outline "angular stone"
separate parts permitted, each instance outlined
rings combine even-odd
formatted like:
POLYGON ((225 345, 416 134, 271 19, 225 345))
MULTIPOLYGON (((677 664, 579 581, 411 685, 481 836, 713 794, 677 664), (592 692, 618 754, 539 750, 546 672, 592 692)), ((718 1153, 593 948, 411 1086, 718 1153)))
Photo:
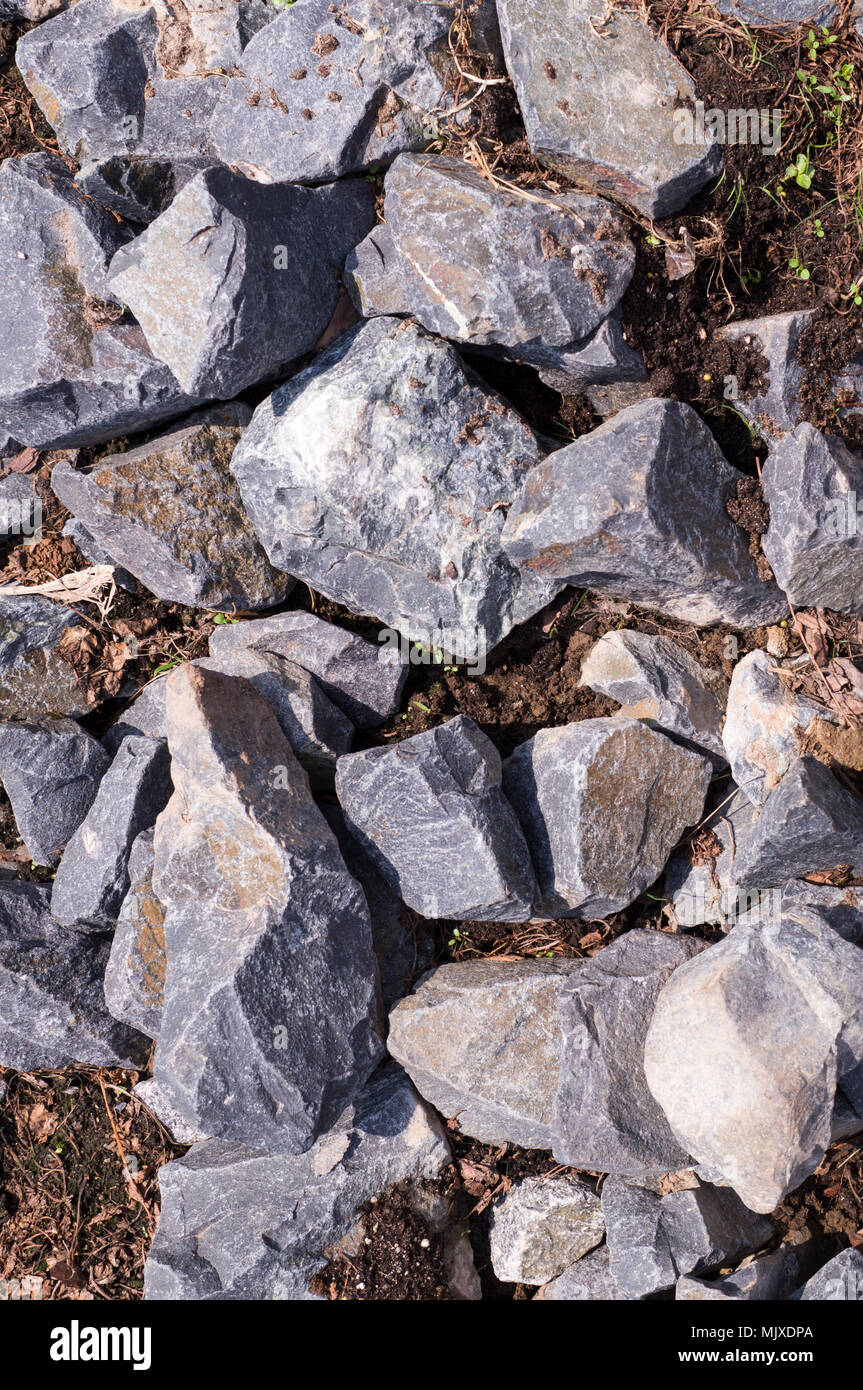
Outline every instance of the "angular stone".
POLYGON ((72 1065, 142 1068, 150 1045, 145 1038, 111 1017, 105 1008, 101 985, 108 954, 108 940, 70 932, 53 921, 49 911, 49 886, 18 881, 0 884, 0 1065, 26 1071, 61 1068, 72 1065))
POLYGON ((812 316, 812 310, 803 310, 732 322, 718 329, 715 336, 722 340, 743 342, 755 351, 760 351, 767 361, 769 378, 763 390, 747 399, 737 396, 732 404, 771 444, 796 427, 801 417, 799 394, 804 375, 804 366, 797 361, 796 351, 800 337, 812 316))
POLYGON ((272 563, 357 613, 370 614, 427 645, 472 660, 494 646, 517 623, 539 610, 556 590, 543 580, 522 577, 500 548, 503 515, 531 465, 541 458, 540 441, 522 418, 463 365, 453 348, 408 322, 377 318, 347 334, 260 405, 231 462, 247 510, 272 563))
POLYGON ((735 878, 740 885, 767 888, 780 888, 792 877, 830 870, 841 864, 851 866, 853 877, 863 871, 863 802, 840 783, 829 769, 813 757, 805 756, 797 760, 764 802, 761 813, 738 843, 734 867, 735 878))
POLYGON ((836 931, 839 936, 853 944, 863 939, 863 888, 854 886, 844 888, 810 883, 798 880, 786 884, 781 891, 782 912, 796 920, 815 918, 836 931))
POLYGON ((711 775, 711 763, 698 754, 682 748, 636 719, 616 717, 590 719, 540 732, 519 747, 503 766, 504 791, 520 819, 533 861, 541 895, 534 912, 549 919, 564 916, 602 918, 625 907, 656 880, 685 828, 699 821, 711 775))
POLYGON ((665 1112, 674 1133, 699 1161, 717 1170, 753 1210, 767 1212, 818 1167, 829 1143, 837 1082, 853 1102, 858 1087, 863 1051, 863 955, 828 927, 786 919, 753 927, 738 925, 726 939, 680 967, 662 988, 645 1044, 645 1072, 650 1089, 665 1112))
MULTIPOLYGON (((130 319, 112 293, 106 276, 110 259, 128 237, 129 230, 77 188, 64 161, 50 154, 35 154, 5 161, 0 170, 0 270, 8 321, 16 328, 5 337, 1 358, 0 425, 26 445, 42 449, 90 445, 149 428, 163 420, 189 412, 201 399, 184 393, 168 368, 151 355, 139 326, 130 319)), ((79 3, 70 16, 86 8, 79 3)))
POLYGON ((762 473, 763 494, 770 507, 770 525, 763 537, 763 547, 778 582, 794 606, 827 607, 849 613, 863 612, 863 536, 858 525, 857 498, 863 495, 863 466, 838 436, 826 436, 806 422, 778 442, 769 455, 762 473))
POLYGON ((420 1091, 445 1117, 456 1117, 459 1130, 488 1144, 512 1143, 526 1148, 551 1149, 553 1140, 552 1111, 558 1084, 562 1041, 558 1018, 558 998, 563 981, 582 967, 580 960, 543 961, 527 960, 515 962, 475 961, 440 966, 391 1012, 388 1050, 405 1068, 420 1091))
POLYGON ((186 185, 162 215, 112 259, 109 275, 112 292, 135 313, 153 354, 168 365, 183 389, 191 394, 229 398, 258 382, 278 374, 288 363, 312 349, 329 324, 339 300, 339 276, 346 254, 374 224, 374 194, 363 180, 313 189, 281 184, 262 185, 220 166, 203 172, 186 185))
POLYGON ((0 481, 0 541, 12 540, 24 536, 31 537, 42 526, 43 506, 32 476, 10 473, 0 481))
POLYGON ((725 460, 709 431, 690 405, 655 397, 629 407, 587 435, 557 451, 529 473, 508 516, 501 539, 506 553, 524 572, 606 592, 702 626, 726 621, 736 626, 751 626, 774 620, 787 609, 777 586, 761 581, 744 532, 728 516, 725 504, 734 497, 740 476, 725 460))
POLYGON ((395 893, 424 917, 484 921, 524 921, 530 917, 536 888, 529 852, 516 815, 501 791, 501 760, 494 745, 469 717, 458 716, 432 729, 392 745, 367 750, 339 758, 336 776, 336 792, 350 828, 395 893))
POLYGON ((585 394, 599 415, 605 418, 633 403, 652 394, 641 353, 633 350, 626 341, 619 311, 615 310, 587 338, 558 349, 533 346, 523 347, 508 355, 535 368, 544 383, 561 394, 585 394))
POLYGON ((187 1122, 206 1133, 283 1152, 303 1152, 338 1117, 360 1089, 382 1053, 373 1025, 375 1001, 374 961, 368 915, 361 889, 347 873, 334 839, 311 798, 307 780, 264 697, 248 681, 186 665, 170 675, 167 692, 167 723, 175 793, 156 825, 153 889, 164 906, 167 965, 164 1011, 154 1074, 165 1096, 187 1122))
POLYGON ((828 24, 835 14, 835 8, 825 6, 816 0, 714 0, 717 9, 722 13, 753 27, 780 25, 784 24, 797 25, 809 21, 828 24))
POLYGON ((799 1296, 801 1301, 863 1301, 863 1255, 860 1250, 849 1247, 843 1250, 819 1270, 804 1286, 799 1296))
POLYGON ((12 806, 16 824, 33 862, 48 867, 57 863, 65 847, 85 817, 96 795, 100 780, 109 767, 110 759, 97 740, 71 719, 56 719, 36 723, 0 722, 0 780, 12 806))
POLYGON ((291 611, 269 617, 217 626, 209 638, 211 656, 220 658, 227 653, 249 647, 274 653, 311 672, 335 705, 343 711, 357 728, 373 727, 383 722, 398 710, 409 667, 389 645, 377 646, 356 634, 307 612, 291 611))
POLYGON ((68 6, 70 0, 0 0, 0 20, 21 19, 31 22, 41 22, 68 6))
POLYGON ((618 11, 602 20, 601 38, 592 22, 592 0, 546 0, 545 4, 525 6, 522 0, 497 0, 506 63, 514 82, 531 149, 544 164, 579 182, 631 205, 650 218, 663 218, 681 209, 721 168, 721 152, 717 144, 703 140, 680 119, 681 110, 690 115, 696 92, 691 78, 656 34, 634 14, 618 11), (609 118, 626 110, 626 119, 609 118))
POLYGON ((290 589, 286 577, 271 566, 250 524, 228 465, 242 431, 229 426, 199 425, 170 434, 121 454, 109 456, 84 473, 61 461, 53 470, 51 481, 56 495, 97 542, 152 593, 164 601, 212 609, 254 609, 275 606, 290 589))
POLYGON ((167 745, 162 741, 131 736, 124 740, 101 781, 92 805, 68 843, 55 876, 51 899, 51 913, 60 924, 80 930, 111 931, 130 884, 128 865, 132 845, 141 832, 152 827, 171 794, 170 761, 167 745))
POLYGON ((799 757, 809 737, 824 723, 836 724, 836 718, 826 706, 793 692, 782 681, 775 665, 764 650, 756 649, 745 656, 735 666, 729 691, 725 724, 722 736, 725 752, 735 780, 743 792, 754 805, 761 806, 799 757))
POLYGON ((119 911, 104 982, 106 1006, 114 1017, 129 1024, 150 1038, 158 1038, 161 1028, 166 968, 164 929, 164 907, 155 895, 152 885, 154 861, 154 830, 149 828, 136 837, 128 858, 129 887, 119 911))
POLYGON ((391 231, 385 223, 374 227, 368 234, 348 255, 345 263, 344 282, 356 310, 364 317, 409 315, 411 308, 397 272, 398 257, 393 243, 391 231))
POLYGON ((554 1156, 561 1162, 580 1169, 637 1176, 668 1172, 691 1164, 690 1156, 676 1141, 666 1119, 647 1086, 643 1064, 644 1042, 659 991, 674 970, 704 948, 703 943, 657 931, 634 930, 617 939, 591 959, 563 985, 560 996, 560 1021, 563 1038, 559 1086, 554 1109, 554 1156))
POLYGON ((92 706, 73 666, 61 654, 65 632, 82 625, 78 614, 64 605, 42 596, 0 596, 0 719, 38 719, 48 716, 82 715, 91 711, 92 706))
POLYGON ((710 756, 714 762, 726 762, 721 732, 723 715, 722 706, 714 693, 718 673, 708 671, 676 643, 666 638, 626 629, 619 629, 603 634, 583 661, 580 683, 619 702, 621 715, 646 721, 653 727, 710 756))
POLYGON ((92 161, 84 166, 76 177, 76 185, 98 203, 130 221, 148 225, 167 209, 182 189, 205 168, 210 167, 211 161, 207 159, 185 162, 113 155, 107 158, 92 161))
POLYGON ((404 1178, 433 1179, 450 1160, 449 1148, 437 1119, 424 1106, 398 1067, 380 1069, 350 1111, 304 1155, 273 1154, 215 1140, 199 1146, 160 1170, 162 1213, 144 1272, 147 1299, 192 1299, 311 1300, 308 1279, 327 1262, 325 1251, 354 1227, 359 1207, 404 1178))
POLYGON ((179 1145, 189 1145, 202 1143, 210 1137, 197 1131, 180 1117, 176 1110, 168 1104, 153 1077, 149 1077, 133 1087, 133 1094, 150 1110, 179 1145))
POLYGON ((71 517, 64 525, 62 535, 72 540, 76 547, 85 557, 91 565, 110 565, 113 569, 113 581, 117 587, 135 595, 139 593, 139 583, 130 572, 117 565, 94 539, 83 525, 71 517))
POLYGON ((590 1186, 572 1174, 557 1177, 522 1179, 492 1205, 489 1223, 490 1255, 496 1277, 503 1282, 540 1285, 559 1275, 592 1249, 604 1238, 605 1227, 600 1200, 590 1186))
POLYGON ((711 1280, 682 1275, 677 1282, 675 1294, 676 1301, 781 1301, 788 1300, 812 1266, 814 1242, 806 1242, 800 1245, 781 1245, 772 1253, 748 1260, 735 1271, 711 1280))
POLYGON ((704 836, 714 835, 718 844, 718 852, 714 856, 688 844, 676 852, 667 863, 664 880, 666 896, 672 901, 675 919, 679 929, 684 930, 703 924, 733 923, 741 915, 757 909, 774 911, 778 903, 771 890, 763 900, 757 887, 750 891, 738 885, 735 869, 737 844, 750 831, 760 812, 733 782, 721 784, 709 795, 707 805, 710 814, 704 818, 704 836), (697 858, 693 864, 693 847, 697 858))
POLYGON ((550 1301, 624 1301, 611 1274, 608 1247, 604 1245, 591 1251, 558 1277, 542 1287, 535 1296, 535 1300, 550 1301))

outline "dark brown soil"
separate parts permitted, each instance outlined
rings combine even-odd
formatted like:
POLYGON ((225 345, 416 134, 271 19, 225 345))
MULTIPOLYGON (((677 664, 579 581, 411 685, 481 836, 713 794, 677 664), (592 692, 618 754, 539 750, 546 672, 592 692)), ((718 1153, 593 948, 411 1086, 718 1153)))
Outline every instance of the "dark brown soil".
POLYGON ((330 1300, 357 1301, 447 1301, 450 1297, 443 1263, 442 1240, 412 1209, 408 1183, 395 1185, 380 1198, 364 1204, 361 1209, 362 1230, 350 1251, 335 1258, 310 1284, 312 1291, 330 1300))

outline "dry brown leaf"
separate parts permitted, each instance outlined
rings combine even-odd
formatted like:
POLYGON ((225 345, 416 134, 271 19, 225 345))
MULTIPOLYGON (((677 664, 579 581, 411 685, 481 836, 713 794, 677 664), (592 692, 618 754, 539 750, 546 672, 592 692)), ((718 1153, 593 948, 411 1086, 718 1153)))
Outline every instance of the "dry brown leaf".
POLYGON ((54 1132, 58 1123, 57 1117, 41 1102, 37 1102, 29 1112, 27 1123, 33 1138, 39 1143, 44 1143, 54 1132))
POLYGON ((39 460, 39 451, 33 448, 25 448, 6 463, 8 471, 20 474, 27 474, 35 469, 39 460))

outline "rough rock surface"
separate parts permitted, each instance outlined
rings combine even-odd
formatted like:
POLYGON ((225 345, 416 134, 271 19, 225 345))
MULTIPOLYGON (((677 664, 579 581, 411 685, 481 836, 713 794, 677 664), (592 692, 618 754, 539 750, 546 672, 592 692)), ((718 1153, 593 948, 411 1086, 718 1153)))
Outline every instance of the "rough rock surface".
POLYGON ((81 619, 73 610, 46 597, 21 595, 0 597, 0 718, 7 720, 30 720, 53 716, 75 716, 90 712, 92 706, 73 666, 62 656, 64 636, 71 629, 81 627, 81 619))
POLYGON ((535 1296, 538 1301, 622 1301, 623 1299, 611 1274, 608 1247, 604 1245, 589 1252, 562 1274, 542 1287, 535 1296))
POLYGON ((55 865, 92 805, 101 779, 109 767, 110 758, 97 740, 71 719, 58 719, 31 723, 19 722, 0 722, 0 781, 11 804, 17 827, 33 862, 48 867, 55 865))
POLYGON ((208 424, 187 428, 100 461, 87 473, 61 461, 53 470, 51 481, 56 495, 101 546, 161 600, 214 609, 254 609, 275 606, 289 590, 288 579, 270 565, 245 512, 230 467, 231 455, 242 433, 238 428, 208 424))
POLYGON ((799 1245, 783 1244, 771 1253, 747 1260, 736 1270, 713 1279, 706 1279, 684 1275, 678 1279, 675 1291, 675 1300, 682 1301, 766 1301, 788 1300, 799 1287, 812 1265, 814 1242, 804 1242, 799 1245))
POLYGON ((324 1252, 354 1226, 359 1206, 404 1178, 433 1179, 450 1160, 449 1148, 438 1121, 424 1106, 398 1067, 379 1070, 358 1098, 355 1107, 304 1155, 273 1154, 219 1141, 199 1145, 160 1171, 162 1214, 144 1272, 147 1299, 195 1299, 307 1300, 313 1297, 308 1288, 309 1278, 327 1262, 324 1252))
POLYGON ((829 1144, 837 1081, 853 1103, 863 1054, 863 1025, 859 1004, 863 995, 863 956, 827 926, 784 919, 754 927, 738 925, 726 939, 679 968, 661 991, 645 1045, 645 1075, 674 1132, 699 1161, 721 1173, 751 1209, 766 1213, 818 1166, 829 1144))
POLYGON ((653 397, 624 410, 587 435, 557 451, 529 473, 508 516, 502 538, 507 555, 527 573, 609 593, 702 626, 722 621, 745 627, 775 620, 787 607, 776 586, 760 580, 745 534, 728 516, 725 505, 735 494, 740 475, 725 460, 709 431, 690 405, 653 397))
POLYGON ((603 193, 609 193, 654 219, 679 211, 721 168, 721 150, 713 143, 697 143, 676 118, 679 109, 694 104, 695 84, 659 37, 633 14, 618 11, 602 20, 601 40, 590 21, 594 11, 590 0, 497 0, 506 62, 516 88, 530 146, 541 162, 603 193))
MULTIPOLYGON (((760 812, 734 783, 723 783, 708 796, 708 814, 704 819, 704 834, 715 836, 714 853, 695 852, 695 863, 691 844, 684 844, 668 861, 664 875, 665 893, 672 901, 676 923, 683 930, 706 923, 714 924, 730 922, 762 905, 757 884, 751 891, 738 885, 735 871, 737 843, 751 830, 760 812)), ((777 904, 771 889, 763 904, 765 909, 773 910, 777 904)))
POLYGON ((528 1148, 551 1149, 553 1140, 552 1113, 559 1077, 561 1041, 557 1003, 562 982, 581 968, 581 961, 529 961, 514 962, 474 961, 440 966, 391 1012, 388 1051, 405 1067, 420 1092, 446 1117, 457 1117, 459 1130, 489 1144, 513 1143, 528 1148))
POLYGON ((796 350, 800 336, 811 318, 811 309, 771 315, 751 320, 740 320, 726 325, 717 330, 716 337, 728 341, 742 341, 754 351, 760 351, 767 360, 769 381, 763 391, 747 398, 735 396, 732 407, 741 414, 772 443, 781 435, 794 429, 800 418, 799 394, 804 375, 804 366, 797 360, 796 350))
POLYGON ((863 1256, 859 1249, 846 1248, 820 1269, 804 1286, 799 1296, 802 1301, 863 1301, 863 1256))
POLYGON ((41 500, 32 477, 14 473, 10 473, 0 481, 0 542, 24 536, 32 536, 41 523, 43 511, 41 500))
POLYGON ((272 563, 358 613, 370 613, 401 632, 470 661, 494 646, 513 626, 538 610, 555 592, 554 586, 530 576, 525 581, 500 548, 504 513, 528 470, 543 456, 539 440, 511 406, 464 367, 453 348, 411 323, 377 318, 347 334, 259 406, 231 461, 248 513, 272 563))
POLYGON ((700 820, 712 768, 709 760, 678 745, 637 720, 618 716, 586 720, 557 728, 544 729, 518 748, 503 765, 504 790, 523 826, 541 891, 535 914, 548 918, 567 916, 599 918, 624 908, 655 881, 684 829, 700 820))
POLYGON ((212 162, 208 159, 187 162, 120 156, 112 156, 85 164, 76 177, 76 185, 98 203, 129 221, 147 225, 167 209, 180 191, 212 162))
POLYGON ((412 908, 427 918, 522 922, 531 916, 536 887, 530 856, 517 816, 501 791, 501 759, 493 744, 471 719, 462 715, 392 746, 369 749, 339 758, 336 776, 336 792, 350 828, 391 887, 412 908))
POLYGON ((152 827, 171 794, 170 759, 166 743, 132 735, 124 740, 100 783, 93 802, 83 821, 69 840, 56 873, 51 898, 51 913, 60 924, 80 930, 111 931, 130 884, 128 867, 130 851, 140 832, 152 827))
POLYGON ((592 1188, 576 1176, 564 1175, 558 1177, 522 1179, 492 1206, 489 1225, 490 1253, 495 1275, 503 1282, 540 1285, 560 1275, 601 1241, 605 1232, 601 1203, 592 1188))
POLYGON ((374 227, 346 258, 344 278, 346 288, 358 312, 364 317, 409 315, 410 305, 398 274, 398 257, 389 227, 384 223, 374 227))
POLYGON ((621 715, 639 719, 724 763, 726 759, 721 735, 723 712, 713 688, 716 673, 709 672, 676 643, 667 638, 628 629, 619 629, 603 634, 583 661, 580 683, 619 702, 621 715))
POLYGON ((166 975, 165 1004, 154 1075, 162 1091, 187 1122, 206 1133, 283 1152, 303 1152, 338 1117, 362 1086, 382 1053, 374 1030, 374 961, 367 908, 361 890, 346 871, 333 836, 311 798, 308 781, 266 701, 249 681, 186 665, 170 675, 167 694, 167 724, 175 793, 156 825, 153 889, 165 908, 166 975))
POLYGON ((156 897, 152 887, 154 859, 154 830, 148 828, 136 838, 128 858, 129 887, 119 911, 104 982, 106 1006, 114 1017, 129 1024, 150 1038, 158 1038, 161 1027, 166 967, 164 931, 164 907, 156 897))
POLYGON ((108 954, 107 939, 70 932, 53 921, 49 911, 49 886, 23 882, 0 882, 0 1065, 26 1071, 60 1068, 74 1064, 141 1069, 150 1046, 145 1038, 112 1018, 105 1008, 101 985, 108 954))
POLYGON ((767 888, 782 887, 790 878, 833 869, 840 864, 851 866, 853 876, 863 872, 863 803, 839 781, 825 765, 809 755, 796 761, 764 802, 760 815, 738 842, 733 874, 740 885, 767 888))
POLYGON ((745 656, 736 665, 732 675, 722 739, 734 780, 752 803, 760 807, 799 757, 808 737, 817 729, 820 722, 835 723, 835 717, 825 706, 793 692, 781 679, 774 664, 764 650, 756 649, 745 656))

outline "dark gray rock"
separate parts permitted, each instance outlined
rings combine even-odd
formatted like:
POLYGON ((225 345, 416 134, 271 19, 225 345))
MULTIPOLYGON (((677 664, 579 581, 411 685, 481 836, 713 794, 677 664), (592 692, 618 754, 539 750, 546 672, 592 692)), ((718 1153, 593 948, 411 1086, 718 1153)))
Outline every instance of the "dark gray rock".
POLYGON ((709 760, 675 744, 640 721, 617 716, 587 720, 557 728, 542 730, 519 748, 504 764, 504 790, 519 817, 531 852, 540 892, 534 913, 547 918, 566 916, 601 918, 624 908, 655 881, 684 830, 700 819, 712 770, 709 760))
POLYGON ((399 707, 409 667, 389 645, 377 646, 356 634, 307 612, 291 611, 247 622, 233 622, 215 627, 208 644, 211 656, 220 658, 228 653, 248 647, 272 652, 311 672, 336 706, 346 713, 356 728, 374 727, 389 718, 399 707))
POLYGON ((815 0, 713 0, 720 13, 730 16, 751 27, 772 26, 787 24, 797 25, 807 21, 828 24, 836 13, 835 6, 815 0))
POLYGON ((368 234, 347 256, 344 275, 345 286, 358 312, 364 317, 408 315, 411 311, 406 292, 399 279, 397 265, 399 258, 394 247, 391 232, 385 223, 374 227, 368 234))
POLYGON ((621 10, 604 16, 598 34, 591 0, 548 0, 542 5, 525 6, 522 0, 497 0, 505 57, 517 93, 531 149, 544 164, 602 193, 608 193, 654 219, 679 211, 721 168, 721 153, 715 142, 698 143, 695 132, 688 134, 677 118, 679 109, 693 106, 696 92, 691 78, 656 34, 636 15, 621 10))
POLYGON ((129 854, 127 867, 129 886, 119 911, 104 980, 106 1006, 114 1017, 133 1026, 148 1037, 158 1038, 161 1026, 166 968, 164 929, 164 908, 151 887, 154 862, 154 832, 152 828, 144 831, 136 838, 129 854))
POLYGON ((48 903, 50 891, 48 885, 0 881, 0 1065, 26 1071, 80 1065, 141 1069, 149 1048, 148 1040, 111 1017, 103 1004, 102 981, 108 954, 108 940, 70 932, 52 921, 48 903))
POLYGON ((360 888, 346 871, 335 840, 311 798, 308 782, 264 697, 246 680, 187 665, 170 674, 167 691, 167 723, 175 793, 156 825, 153 890, 166 909, 164 925, 167 961, 164 1009, 154 1074, 167 1100, 192 1127, 216 1137, 255 1143, 275 1152, 304 1152, 337 1118, 360 1090, 382 1053, 374 1031, 375 969, 367 907, 360 888))
POLYGON ((863 1301, 863 1255, 860 1250, 849 1247, 843 1250, 825 1265, 811 1278, 806 1282, 799 1295, 800 1301, 863 1301))
POLYGON ((286 364, 312 349, 330 322, 340 297, 338 276, 347 253, 374 225, 374 194, 367 181, 359 180, 312 189, 280 184, 262 185, 224 168, 212 168, 194 177, 147 230, 116 254, 108 276, 114 294, 135 313, 152 352, 171 369, 183 389, 194 395, 231 398, 251 385, 278 374, 286 364))
POLYGON ((38 723, 0 722, 0 780, 11 804, 17 827, 33 861, 44 866, 52 866, 58 862, 65 847, 90 809, 101 779, 109 767, 110 758, 98 741, 71 719, 56 719, 38 723))
POLYGON ((53 470, 51 481, 54 492, 101 547, 157 597, 165 601, 212 609, 254 609, 275 606, 290 589, 286 577, 271 566, 255 535, 230 470, 231 455, 241 435, 240 428, 203 423, 103 459, 87 473, 61 461, 53 470))
POLYGON ((675 1294, 676 1301, 787 1301, 812 1267, 819 1242, 805 1240, 798 1245, 784 1244, 771 1253, 748 1259, 736 1270, 713 1279, 705 1279, 692 1276, 681 1276, 677 1282, 675 1294))
POLYGON ((633 350, 626 341, 619 311, 615 310, 586 338, 559 349, 533 346, 523 347, 508 355, 535 368, 544 383, 561 394, 585 394, 600 416, 605 418, 652 394, 641 353, 633 350))
POLYGON ((796 693, 783 683, 777 667, 764 650, 756 649, 741 659, 734 668, 728 696, 726 716, 722 740, 735 782, 752 803, 760 807, 796 761, 809 740, 826 724, 836 724, 836 717, 826 706, 796 693))
POLYGON ((815 918, 836 931, 838 935, 849 942, 856 943, 863 939, 863 888, 854 886, 844 888, 810 883, 803 881, 792 881, 784 886, 781 892, 781 907, 783 915, 799 920, 815 918))
POLYGON ((70 538, 91 565, 109 565, 114 569, 113 581, 117 587, 136 595, 139 591, 138 581, 130 572, 117 565, 110 555, 98 544, 83 525, 71 517, 64 525, 62 533, 64 537, 70 538))
POLYGON ((731 403, 771 444, 785 433, 794 429, 800 419, 801 408, 799 394, 804 375, 804 366, 797 360, 796 351, 801 334, 808 324, 813 310, 803 310, 733 322, 718 329, 715 336, 723 340, 744 343, 753 352, 760 352, 767 360, 767 380, 763 382, 764 389, 745 399, 738 394, 732 396, 731 403))
POLYGON ((309 1278, 327 1263, 326 1251, 354 1227, 360 1206, 403 1179, 433 1179, 450 1160, 449 1148, 437 1119, 424 1106, 398 1067, 386 1067, 369 1082, 352 1110, 304 1155, 273 1154, 215 1140, 198 1146, 160 1170, 162 1213, 144 1273, 147 1299, 242 1300, 310 1300, 309 1278))
POLYGON ((778 588, 759 579, 745 533, 725 511, 741 476, 725 460, 708 429, 689 405, 656 397, 627 408, 595 430, 556 452, 529 473, 507 518, 501 541, 507 554, 526 574, 597 589, 703 626, 722 621, 744 627, 771 621, 787 610, 778 588))
POLYGON ((128 864, 131 847, 141 832, 152 827, 171 794, 170 761, 167 746, 163 741, 131 736, 123 740, 109 768, 103 776, 89 811, 67 844, 55 876, 51 899, 51 914, 64 926, 97 931, 112 930, 130 884, 128 864))
POLYGON ((863 802, 840 783, 828 768, 811 756, 804 756, 794 764, 767 798, 758 817, 738 842, 734 868, 735 879, 740 885, 767 888, 782 887, 790 878, 832 869, 840 864, 850 865, 854 876, 863 871, 863 802))
POLYGON ((76 185, 103 207, 111 210, 126 220, 147 225, 167 209, 182 189, 205 168, 211 167, 210 159, 186 162, 114 155, 85 164, 76 177, 76 185))
POLYGON ((522 922, 530 917, 536 888, 529 852, 516 815, 501 790, 501 760, 494 746, 470 718, 461 716, 393 745, 370 749, 339 758, 336 775, 336 792, 350 828, 392 889, 412 908, 427 918, 522 922))
POLYGON ((347 334, 260 405, 231 462, 247 511, 273 564, 356 612, 370 614, 428 646, 475 660, 550 599, 556 589, 542 579, 523 578, 501 549, 503 514, 531 466, 543 455, 538 438, 519 415, 463 365, 453 348, 409 322, 377 318, 347 334))
POLYGON ((491 1206, 489 1221, 490 1256, 496 1277, 504 1282, 539 1286, 560 1275, 601 1241, 605 1232, 601 1203, 592 1187, 574 1175, 563 1175, 556 1177, 521 1179, 491 1206))
POLYGON ((623 1301, 623 1296, 619 1291, 610 1271, 610 1259, 607 1245, 602 1245, 588 1253, 557 1278, 542 1287, 535 1296, 535 1300, 548 1301, 623 1301))
POLYGON ((92 708, 85 689, 71 664, 61 655, 64 636, 70 629, 82 626, 78 614, 71 609, 46 597, 20 595, 0 597, 0 718, 9 720, 85 714, 92 708))

